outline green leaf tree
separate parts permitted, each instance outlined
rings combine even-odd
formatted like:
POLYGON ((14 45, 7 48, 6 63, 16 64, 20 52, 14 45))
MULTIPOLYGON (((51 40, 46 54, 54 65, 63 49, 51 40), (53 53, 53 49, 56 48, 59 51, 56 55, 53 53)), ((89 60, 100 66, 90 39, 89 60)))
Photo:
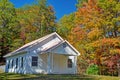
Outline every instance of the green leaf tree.
POLYGON ((55 31, 56 29, 55 25, 56 26, 55 18, 56 19, 54 10, 52 6, 47 5, 47 1, 45 0, 36 0, 38 1, 34 3, 36 4, 30 5, 28 5, 22 8, 18 9, 17 8, 17 13, 20 20, 21 28, 21 37, 24 43, 24 44, 36 39, 41 37, 45 35, 55 31))
POLYGON ((14 7, 12 3, 9 2, 9 0, 0 0, 0 52, 1 54, 0 61, 3 61, 3 55, 4 55, 9 52, 11 51, 12 43, 13 43, 15 39, 19 37, 19 30, 20 26, 18 21, 17 18, 16 12, 14 7))

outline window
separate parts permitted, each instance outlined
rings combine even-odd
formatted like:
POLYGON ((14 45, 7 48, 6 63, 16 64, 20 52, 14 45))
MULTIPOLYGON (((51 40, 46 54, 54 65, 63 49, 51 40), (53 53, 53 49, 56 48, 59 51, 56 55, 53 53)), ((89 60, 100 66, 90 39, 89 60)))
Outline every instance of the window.
POLYGON ((67 47, 66 46, 65 42, 64 44, 63 42, 63 48, 67 47))
POLYGON ((21 68, 23 68, 23 57, 21 57, 21 68))
POLYGON ((12 60, 12 64, 11 65, 13 69, 14 60, 12 60))
POLYGON ((68 68, 72 68, 72 59, 68 59, 68 68))
POLYGON ((32 56, 32 66, 37 67, 38 65, 38 57, 34 56, 32 56))
POLYGON ((8 70, 10 67, 10 61, 8 59, 8 70))
POLYGON ((16 60, 16 68, 18 68, 18 57, 16 60))

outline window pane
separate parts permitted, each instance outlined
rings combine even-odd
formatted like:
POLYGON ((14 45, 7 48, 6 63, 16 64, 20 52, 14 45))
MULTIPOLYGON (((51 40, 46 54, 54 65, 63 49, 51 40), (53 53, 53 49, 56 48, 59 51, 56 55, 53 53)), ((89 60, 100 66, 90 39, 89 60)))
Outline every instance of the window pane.
POLYGON ((9 59, 8 61, 8 70, 9 68, 9 59))
POLYGON ((32 62, 32 66, 38 66, 37 62, 32 62))
POLYGON ((68 59, 68 68, 72 68, 72 59, 68 59))
POLYGON ((38 57, 36 56, 32 56, 32 64, 30 65, 34 66, 38 66, 38 57))
POLYGON ((13 64, 14 60, 14 58, 12 61, 12 69, 13 67, 14 62, 13 64))
POLYGON ((38 59, 38 57, 32 57, 32 61, 37 61, 38 59))
POLYGON ((23 68, 23 56, 21 59, 21 68, 23 68))
POLYGON ((16 69, 18 66, 18 57, 16 60, 16 69))

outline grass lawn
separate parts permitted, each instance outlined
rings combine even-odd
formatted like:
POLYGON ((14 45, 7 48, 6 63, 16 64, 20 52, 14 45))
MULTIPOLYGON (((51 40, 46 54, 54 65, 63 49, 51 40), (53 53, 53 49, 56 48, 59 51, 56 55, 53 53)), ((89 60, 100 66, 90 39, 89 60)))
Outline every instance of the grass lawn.
POLYGON ((34 75, 28 74, 25 75, 21 74, 5 73, 0 73, 0 80, 120 80, 120 78, 116 77, 106 76, 100 76, 86 75, 52 75, 38 74, 34 75))

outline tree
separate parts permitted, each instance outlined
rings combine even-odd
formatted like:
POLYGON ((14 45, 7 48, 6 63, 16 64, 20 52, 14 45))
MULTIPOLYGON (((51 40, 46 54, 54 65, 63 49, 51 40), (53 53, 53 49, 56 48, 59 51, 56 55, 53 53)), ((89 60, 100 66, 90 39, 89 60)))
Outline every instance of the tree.
MULTIPOLYGON (((85 30, 84 30, 75 23, 75 13, 71 13, 70 15, 65 15, 59 20, 58 24, 57 31, 61 36, 67 40, 76 48, 78 49, 76 50, 79 50, 81 54, 82 55, 84 55, 81 53, 85 53, 83 49, 85 41, 86 35, 86 34, 85 30)), ((84 63, 84 59, 86 59, 86 56, 83 56, 80 58, 79 57, 78 64, 80 64, 79 68, 81 65, 86 65, 83 67, 86 68, 85 66, 89 66, 86 64, 86 60, 84 63), (82 57, 82 61, 81 59, 82 57)), ((80 68, 80 71, 82 74, 81 70, 80 68)), ((83 69, 82 70, 85 72, 83 69)))
POLYGON ((119 16, 120 11, 119 13, 120 9, 119 6, 120 8, 120 4, 119 0, 109 0, 111 1, 103 0, 99 0, 98 5, 102 10, 102 14, 104 14, 102 16, 105 20, 104 25, 105 23, 106 29, 105 29, 107 32, 106 31, 107 37, 118 37, 119 33, 120 33, 119 28, 120 28, 119 25, 120 27, 119 21, 120 23, 120 14, 119 16))
MULTIPOLYGON (((107 59, 111 59, 116 56, 119 56, 119 52, 120 48, 119 43, 119 28, 120 24, 119 8, 120 4, 118 0, 109 0, 111 1, 105 0, 88 0, 88 2, 84 2, 82 7, 78 8, 77 12, 75 14, 75 23, 86 32, 87 35, 86 38, 83 38, 84 43, 83 41, 81 44, 78 45, 84 44, 83 50, 85 51, 84 55, 88 54, 88 56, 86 56, 89 63, 94 63, 98 65, 99 67, 101 66, 105 66, 105 65, 110 68, 107 69, 111 69, 110 66, 107 65, 110 65, 105 63, 111 62, 107 59)), ((115 68, 117 60, 113 66, 113 64, 111 65, 115 68)), ((118 58, 116 58, 117 59, 118 61, 118 58)), ((101 69, 100 72, 102 71, 101 69)))
POLYGON ((83 6, 83 3, 89 1, 87 0, 77 0, 77 2, 76 7, 79 8, 83 6))
POLYGON ((74 22, 74 18, 75 14, 73 13, 69 14, 71 15, 65 15, 59 20, 57 29, 58 33, 68 40, 70 39, 67 37, 71 35, 72 28, 76 27, 75 26, 74 22), (72 24, 71 25, 71 23, 72 23, 72 24))
POLYGON ((24 7, 20 8, 14 8, 13 4, 8 1, 10 0, 0 0, 0 43, 0 61, 3 61, 3 56, 8 53, 12 51, 29 42, 36 39, 41 37, 52 32, 56 30, 56 24, 55 19, 56 19, 54 10, 52 6, 47 5, 47 1, 45 0, 39 0, 32 5, 28 5, 24 7))
POLYGON ((36 23, 38 23, 38 26, 40 31, 40 35, 42 36, 46 34, 47 32, 47 34, 52 32, 55 31, 55 22, 56 16, 55 18, 55 13, 52 6, 48 6, 47 3, 47 1, 45 0, 38 0, 39 11, 38 16, 39 14, 39 19, 37 19, 36 23))
POLYGON ((52 6, 48 6, 46 0, 39 0, 36 2, 34 2, 38 4, 28 5, 22 8, 18 9, 17 8, 17 13, 19 17, 21 26, 22 26, 21 29, 21 37, 24 43, 24 44, 36 39, 41 37, 52 32, 56 30, 55 13, 52 6))
POLYGON ((15 9, 12 3, 9 2, 9 0, 0 0, 0 51, 1 57, 0 58, 0 62, 3 61, 3 55, 4 55, 9 52, 10 52, 12 45, 12 44, 14 41, 14 40, 18 38, 19 34, 19 30, 18 29, 20 28, 19 23, 17 19, 17 17, 15 9))

